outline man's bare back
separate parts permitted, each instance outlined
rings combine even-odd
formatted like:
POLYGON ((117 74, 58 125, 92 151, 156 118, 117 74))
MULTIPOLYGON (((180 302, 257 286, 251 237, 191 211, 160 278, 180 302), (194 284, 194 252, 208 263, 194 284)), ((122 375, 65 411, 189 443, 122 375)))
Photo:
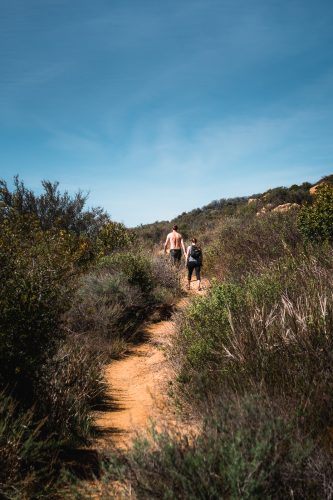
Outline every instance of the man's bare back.
POLYGON ((166 243, 170 246, 170 250, 173 249, 181 249, 182 237, 183 236, 179 233, 175 231, 172 231, 172 232, 168 234, 167 239, 166 241, 169 243, 166 243))
POLYGON ((170 254, 171 258, 174 263, 177 261, 179 262, 181 258, 181 251, 182 249, 185 256, 186 252, 182 236, 178 231, 178 227, 176 225, 173 227, 173 231, 168 234, 164 245, 164 252, 166 253, 168 246, 170 247, 170 254))

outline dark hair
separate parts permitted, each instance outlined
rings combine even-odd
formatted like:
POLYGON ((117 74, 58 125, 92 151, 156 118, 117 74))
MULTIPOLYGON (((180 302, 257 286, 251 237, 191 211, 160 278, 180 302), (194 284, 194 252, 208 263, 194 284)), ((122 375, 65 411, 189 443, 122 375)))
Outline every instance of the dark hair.
POLYGON ((178 230, 178 226, 176 224, 173 226, 173 230, 177 230, 176 231, 178 230))
POLYGON ((195 244, 197 243, 197 239, 196 238, 192 238, 191 242, 195 244))

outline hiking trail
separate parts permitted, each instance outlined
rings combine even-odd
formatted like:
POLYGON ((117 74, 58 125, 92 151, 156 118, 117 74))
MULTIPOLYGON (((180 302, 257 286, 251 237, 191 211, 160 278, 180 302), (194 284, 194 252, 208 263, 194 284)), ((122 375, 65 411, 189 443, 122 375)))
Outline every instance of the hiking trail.
MULTIPOLYGON (((110 445, 122 449, 129 448, 136 433, 145 431, 149 425, 150 421, 156 422, 161 421, 171 423, 175 422, 176 416, 172 409, 172 405, 168 404, 168 381, 172 378, 172 373, 164 354, 164 350, 175 330, 174 314, 169 320, 164 320, 148 325, 144 330, 145 341, 139 345, 131 347, 126 356, 121 359, 112 361, 105 369, 105 379, 107 383, 109 395, 115 407, 110 410, 97 412, 95 421, 103 436, 96 445, 98 448, 110 445)), ((192 290, 185 297, 181 298, 176 305, 176 312, 186 307, 190 296, 199 293, 205 293, 192 290)), ((208 283, 203 282, 205 290, 208 283)))

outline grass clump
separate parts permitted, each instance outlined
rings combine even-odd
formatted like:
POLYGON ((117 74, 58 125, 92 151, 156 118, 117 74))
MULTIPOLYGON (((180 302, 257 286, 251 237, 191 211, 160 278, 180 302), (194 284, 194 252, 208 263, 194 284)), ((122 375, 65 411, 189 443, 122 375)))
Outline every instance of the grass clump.
POLYGON ((85 343, 76 335, 71 335, 61 343, 55 355, 46 362, 41 369, 39 382, 36 392, 36 397, 39 401, 37 415, 48 415, 45 426, 51 434, 56 435, 58 440, 68 446, 70 445, 74 447, 88 442, 95 432, 92 411, 101 405, 105 399, 106 389, 103 373, 104 358, 96 355, 89 345, 85 343))
POLYGON ((47 493, 50 488, 53 466, 57 457, 55 444, 50 438, 45 440, 44 421, 37 422, 32 410, 22 411, 14 399, 1 392, 0 397, 0 497, 6 499, 21 499, 38 498, 42 492, 47 493))

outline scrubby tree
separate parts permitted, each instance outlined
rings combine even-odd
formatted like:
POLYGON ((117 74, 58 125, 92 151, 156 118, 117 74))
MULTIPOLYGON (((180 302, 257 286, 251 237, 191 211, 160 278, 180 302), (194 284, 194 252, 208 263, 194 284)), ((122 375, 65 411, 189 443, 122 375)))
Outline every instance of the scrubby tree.
POLYGON ((312 241, 328 241, 333 242, 333 186, 328 184, 322 184, 317 189, 313 205, 303 207, 300 212, 298 219, 300 230, 306 238, 312 241))
POLYGON ((39 196, 25 186, 24 182, 20 180, 18 176, 14 176, 14 187, 11 192, 5 180, 0 179, 0 218, 10 218, 12 213, 18 213, 22 215, 32 214, 39 222, 42 229, 45 230, 55 228, 71 231, 80 234, 84 233, 90 236, 95 236, 103 225, 110 220, 107 213, 100 207, 89 209, 85 208, 88 196, 79 191, 73 196, 70 196, 68 192, 61 193, 59 189, 59 183, 46 180, 42 181, 43 192, 39 196))

